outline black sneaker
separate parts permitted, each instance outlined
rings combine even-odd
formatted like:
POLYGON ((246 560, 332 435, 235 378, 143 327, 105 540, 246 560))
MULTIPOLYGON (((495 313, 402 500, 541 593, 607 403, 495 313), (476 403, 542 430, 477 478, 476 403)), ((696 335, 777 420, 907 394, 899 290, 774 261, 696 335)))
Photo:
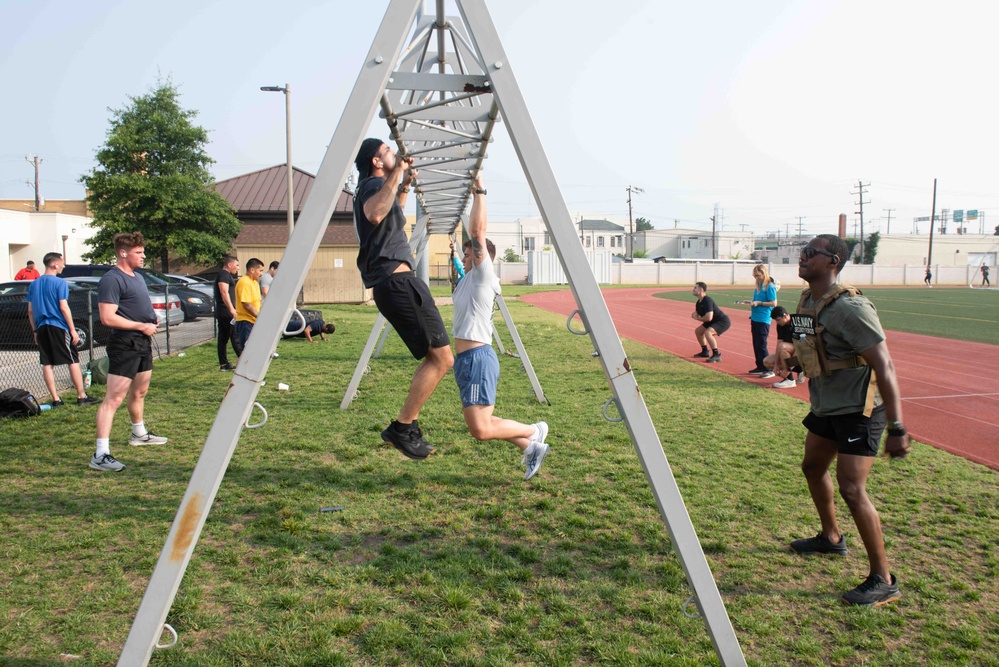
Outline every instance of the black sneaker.
POLYGON ((77 399, 77 405, 88 405, 97 404, 101 402, 101 400, 97 398, 88 395, 84 397, 77 399))
POLYGON ((713 363, 722 361, 722 356, 720 352, 719 352, 712 355, 704 361, 707 363, 713 363))
POLYGON ((767 372, 767 369, 763 368, 754 368, 747 372, 747 374, 752 375, 761 375, 767 372))
POLYGON ((393 421, 381 434, 383 441, 393 446, 409 458, 416 460, 424 460, 436 451, 423 438, 418 426, 409 428, 401 432, 396 430, 395 426, 397 422, 393 421))
POLYGON ((821 533, 814 537, 795 540, 790 543, 790 547, 793 551, 803 554, 826 553, 838 555, 846 555, 848 551, 844 534, 837 543, 833 543, 821 533))
POLYGON ((229 363, 224 364, 220 365, 220 371, 234 371, 235 367, 229 363))
POLYGON ((54 410, 56 408, 63 407, 65 403, 61 400, 53 400, 51 406, 54 410))
POLYGON ((710 352, 706 351, 702 351, 692 356, 698 358, 709 358, 712 356, 710 352))
POLYGON ((844 594, 841 599, 845 604, 875 607, 900 599, 901 595, 895 575, 891 575, 891 582, 886 582, 879 574, 871 573, 866 580, 854 589, 844 594))

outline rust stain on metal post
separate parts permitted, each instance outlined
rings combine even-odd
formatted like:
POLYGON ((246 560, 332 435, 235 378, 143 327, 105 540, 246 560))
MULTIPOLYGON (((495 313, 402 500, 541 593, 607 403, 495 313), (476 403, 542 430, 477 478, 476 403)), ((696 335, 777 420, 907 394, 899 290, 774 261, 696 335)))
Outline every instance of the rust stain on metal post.
POLYGON ((173 542, 170 557, 171 561, 179 561, 183 559, 193 540, 195 531, 202 512, 202 494, 194 493, 189 501, 185 506, 180 518, 177 532, 173 542))
POLYGON ((624 362, 624 367, 626 372, 631 372, 630 362, 629 361, 627 357, 625 357, 624 362))

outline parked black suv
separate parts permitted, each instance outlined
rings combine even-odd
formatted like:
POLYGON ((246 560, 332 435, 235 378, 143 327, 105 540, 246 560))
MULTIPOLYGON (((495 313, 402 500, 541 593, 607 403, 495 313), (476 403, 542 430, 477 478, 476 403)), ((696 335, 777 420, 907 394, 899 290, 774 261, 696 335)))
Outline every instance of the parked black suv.
MULTIPOLYGON (((6 350, 27 349, 37 349, 27 314, 27 292, 31 281, 13 281, 0 284, 0 349, 6 350)), ((87 349, 92 332, 94 346, 105 346, 111 330, 100 322, 96 295, 96 291, 71 287, 67 301, 70 308, 80 341, 78 349, 87 349)))
MULTIPOLYGON (((148 287, 157 291, 164 291, 168 289, 170 294, 175 294, 180 299, 186 322, 200 317, 212 317, 214 313, 214 300, 203 293, 184 286, 180 283, 176 283, 167 278, 160 272, 144 268, 136 269, 136 273, 142 276, 148 287)), ((93 264, 66 264, 60 276, 67 278, 83 276, 101 277, 113 267, 111 265, 93 264)))

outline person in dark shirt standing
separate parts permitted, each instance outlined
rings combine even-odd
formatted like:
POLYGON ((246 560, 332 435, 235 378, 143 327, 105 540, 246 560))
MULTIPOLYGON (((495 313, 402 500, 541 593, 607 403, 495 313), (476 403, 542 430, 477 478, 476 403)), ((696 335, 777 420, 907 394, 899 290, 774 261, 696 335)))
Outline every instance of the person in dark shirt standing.
POLYGON ((218 333, 217 338, 217 349, 218 359, 221 371, 231 371, 235 369, 227 358, 227 347, 230 341, 234 352, 238 358, 242 351, 234 332, 234 321, 237 315, 235 307, 235 286, 236 280, 234 276, 238 271, 238 258, 231 256, 225 256, 222 261, 222 268, 218 273, 214 283, 215 309, 215 315, 218 333))
POLYGON ((700 358, 705 358, 706 363, 719 362, 723 359, 718 347, 717 338, 730 328, 731 322, 729 318, 715 303, 711 297, 707 296, 708 285, 703 282, 697 282, 694 287, 692 293, 697 299, 695 310, 690 316, 701 323, 695 330, 695 336, 701 347, 701 351, 693 356, 700 358))
POLYGON ((150 384, 152 368, 152 338, 157 330, 157 320, 145 281, 134 270, 142 267, 144 260, 144 240, 140 232, 115 235, 114 242, 117 264, 101 278, 98 288, 98 304, 101 322, 113 330, 106 347, 109 362, 106 395, 97 412, 96 451, 90 462, 90 467, 97 470, 119 472, 126 466, 110 455, 109 440, 115 412, 126 397, 132 428, 129 444, 134 446, 166 444, 167 438, 155 435, 147 430, 144 423, 144 399, 150 384))
POLYGON ((423 438, 418 422, 419 412, 454 362, 448 333, 428 287, 414 272, 415 261, 404 230, 406 220, 403 210, 415 172, 411 170, 412 158, 399 156, 386 144, 374 137, 362 142, 355 161, 359 176, 354 205, 354 222, 359 244, 357 263, 365 288, 372 288, 375 302, 379 310, 404 341, 414 358, 421 361, 413 377, 406 400, 396 419, 382 433, 382 438, 411 459, 425 459, 436 450, 423 438))

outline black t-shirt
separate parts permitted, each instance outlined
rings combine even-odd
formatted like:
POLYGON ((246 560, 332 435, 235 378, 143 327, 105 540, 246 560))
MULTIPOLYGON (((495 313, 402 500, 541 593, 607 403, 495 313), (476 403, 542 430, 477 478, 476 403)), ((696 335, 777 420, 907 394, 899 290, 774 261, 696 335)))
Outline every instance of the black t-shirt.
POLYGON ((355 229, 360 247, 357 259, 357 263, 365 287, 370 288, 390 277, 400 264, 407 263, 411 269, 415 267, 415 259, 410 248, 404 229, 406 220, 402 209, 396 200, 387 216, 377 225, 370 223, 364 215, 364 203, 372 196, 380 191, 385 181, 380 177, 370 177, 359 182, 354 203, 355 229))
MULTIPOLYGON (((112 267, 100 280, 98 287, 98 302, 115 304, 117 308, 116 313, 126 319, 135 322, 156 324, 158 320, 152 305, 147 286, 143 278, 139 274, 128 275, 117 267, 112 267)), ((139 332, 113 329, 111 335, 139 335, 139 332)))
POLYGON ((729 317, 718 307, 710 296, 706 295, 695 304, 695 309, 698 316, 702 316, 709 312, 713 312, 713 318, 711 322, 719 324, 726 323, 730 324, 729 317))
POLYGON ((776 328, 778 340, 789 343, 793 343, 793 339, 792 334, 793 330, 793 326, 789 320, 788 324, 784 325, 777 324, 776 328))
POLYGON ((221 296, 218 283, 227 283, 231 303, 235 306, 235 286, 236 280, 232 274, 223 268, 218 273, 214 282, 215 314, 218 317, 227 317, 231 318, 232 316, 221 296))

